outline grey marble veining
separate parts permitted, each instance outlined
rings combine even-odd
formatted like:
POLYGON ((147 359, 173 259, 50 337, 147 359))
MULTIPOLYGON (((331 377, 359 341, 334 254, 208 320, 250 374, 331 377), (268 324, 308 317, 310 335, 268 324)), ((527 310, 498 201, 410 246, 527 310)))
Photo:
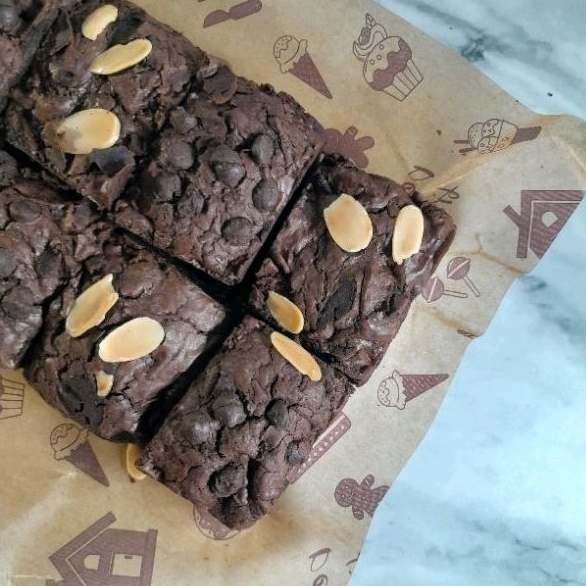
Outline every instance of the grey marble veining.
MULTIPOLYGON (((484 336, 470 344, 438 415, 425 438, 379 506, 352 577, 351 586, 569 586, 586 585, 586 436, 584 421, 586 409, 586 202, 581 203, 534 271, 516 280, 484 336)), ((532 110, 544 113, 570 113, 586 118, 586 2, 580 0, 549 1, 519 0, 492 2, 453 0, 434 3, 429 1, 380 0, 383 5, 457 51, 532 110)))
POLYGON ((453 48, 521 102, 534 111, 547 114, 566 113, 586 118, 586 80, 584 61, 586 53, 586 3, 582 0, 515 0, 486 2, 462 0, 442 0, 438 2, 419 0, 379 0, 380 4, 426 32, 437 40, 453 48))

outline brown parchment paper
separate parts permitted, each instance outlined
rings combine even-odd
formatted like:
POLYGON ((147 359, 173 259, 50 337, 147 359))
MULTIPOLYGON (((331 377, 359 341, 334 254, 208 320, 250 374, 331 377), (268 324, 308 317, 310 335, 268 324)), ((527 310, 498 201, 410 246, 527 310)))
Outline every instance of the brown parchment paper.
POLYGON ((433 419, 467 344, 485 329, 513 278, 532 269, 577 206, 586 188, 586 124, 570 117, 542 117, 528 111, 458 56, 368 0, 248 0, 174 0, 142 0, 137 3, 211 53, 227 60, 238 73, 291 93, 329 129, 329 149, 345 153, 367 170, 386 174, 427 195, 452 213, 460 231, 426 293, 415 302, 405 324, 372 379, 353 396, 343 413, 315 446, 311 459, 269 515, 251 529, 238 534, 196 514, 191 505, 153 481, 130 482, 122 464, 122 447, 87 434, 45 404, 17 372, 3 371, 0 388, 0 585, 125 586, 219 584, 342 585, 348 581, 375 508, 421 439, 433 419), (396 73, 393 83, 376 71, 387 64, 387 54, 396 73), (288 46, 279 63, 272 52, 276 41, 288 46))

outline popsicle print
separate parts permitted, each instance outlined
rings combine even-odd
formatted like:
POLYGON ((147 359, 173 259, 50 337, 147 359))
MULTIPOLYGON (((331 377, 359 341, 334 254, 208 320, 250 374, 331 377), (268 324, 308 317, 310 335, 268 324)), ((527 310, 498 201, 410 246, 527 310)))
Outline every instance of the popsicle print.
POLYGON ((454 291, 445 289, 443 281, 438 277, 433 277, 428 282, 422 293, 423 298, 429 303, 436 301, 445 295, 446 296, 458 298, 467 298, 468 294, 464 292, 454 291))
POLYGON ((464 257, 455 257, 447 264, 447 278, 454 280, 462 280, 475 297, 480 297, 481 294, 479 290, 468 275, 470 269, 471 259, 464 257))
POLYGON ((262 4, 261 0, 246 0, 246 1, 231 7, 229 10, 216 10, 208 14, 204 20, 203 27, 206 28, 231 20, 237 20, 242 19, 259 12, 262 8, 262 4))
POLYGON ((22 415, 24 402, 25 386, 22 382, 0 375, 0 420, 4 420, 14 418, 22 415))

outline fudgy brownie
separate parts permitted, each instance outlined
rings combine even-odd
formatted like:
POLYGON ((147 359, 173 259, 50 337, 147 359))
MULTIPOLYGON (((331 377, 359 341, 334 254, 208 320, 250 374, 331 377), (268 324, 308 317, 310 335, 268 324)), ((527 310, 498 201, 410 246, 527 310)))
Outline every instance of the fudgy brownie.
POLYGON ((190 94, 181 106, 171 111, 169 121, 158 142, 156 155, 141 175, 140 189, 130 190, 118 203, 115 218, 117 223, 229 285, 240 282, 296 187, 318 154, 325 139, 323 128, 292 97, 234 75, 224 64, 211 64, 201 72, 198 90, 190 94))
POLYGON ((73 5, 78 0, 0 0, 0 112, 4 107, 11 87, 18 83, 30 64, 44 36, 58 15, 58 9, 73 5))
POLYGON ((231 528, 243 528, 249 526, 268 511, 287 486, 287 473, 306 459, 313 444, 343 406, 353 389, 342 375, 321 362, 322 379, 316 383, 300 373, 275 350, 270 341, 271 328, 248 316, 225 342, 222 348, 206 369, 195 381, 164 423, 158 433, 145 448, 139 463, 140 468, 231 528))
POLYGON ((185 97, 192 79, 207 61, 205 54, 176 32, 156 21, 135 5, 121 0, 107 1, 118 9, 117 16, 94 41, 82 35, 82 25, 86 18, 106 2, 99 0, 91 0, 80 4, 70 11, 61 11, 41 44, 28 75, 13 91, 6 115, 6 125, 9 141, 78 192, 90 198, 102 207, 109 207, 120 194, 133 172, 136 165, 147 153, 151 144, 167 117, 167 111, 185 97), (74 113, 99 107, 118 116, 121 128, 119 140, 111 148, 97 149, 87 154, 65 154, 58 144, 57 127, 61 121, 74 113), (152 50, 144 60, 120 72, 110 75, 99 75, 90 71, 90 66, 96 57, 114 45, 125 44, 138 39, 146 39, 152 43, 152 50))
POLYGON ((98 220, 86 202, 76 206, 38 174, 0 149, 0 367, 13 368, 19 366, 27 350, 41 328, 45 306, 51 298, 75 272, 79 257, 83 252, 86 230, 98 220))
POLYGON ((448 213, 414 195, 412 199, 392 180, 361 171, 349 162, 340 158, 328 157, 316 169, 277 237, 257 274, 251 297, 251 305, 268 323, 276 324, 266 306, 267 293, 271 291, 284 295, 300 309, 306 321, 300 337, 307 347, 325 357, 357 385, 364 384, 381 360, 389 344, 396 335, 414 297, 421 291, 453 239, 455 227, 448 213), (345 252, 332 239, 325 224, 323 210, 343 193, 353 196, 365 207, 373 224, 373 239, 366 249, 356 253, 345 252), (410 204, 416 204, 424 214, 424 231, 420 252, 408 258, 400 265, 394 262, 391 255, 391 246, 396 217, 400 209, 410 204))
POLYGON ((121 441, 136 441, 142 438, 143 429, 139 429, 140 419, 152 402, 164 396, 170 388, 216 340, 226 314, 224 308, 165 260, 137 245, 124 235, 113 233, 106 239, 95 237, 90 226, 84 240, 79 238, 77 245, 83 252, 76 276, 69 278, 50 304, 40 338, 33 347, 25 372, 27 379, 48 402, 76 421, 86 426, 103 438, 121 441), (81 296, 90 289, 99 293, 91 302, 81 296))

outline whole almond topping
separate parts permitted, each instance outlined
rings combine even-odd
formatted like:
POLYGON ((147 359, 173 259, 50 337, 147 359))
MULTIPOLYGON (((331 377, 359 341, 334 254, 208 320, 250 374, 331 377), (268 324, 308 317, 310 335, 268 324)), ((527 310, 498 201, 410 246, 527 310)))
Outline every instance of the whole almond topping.
POLYGON ((121 44, 113 46, 96 57, 89 68, 92 73, 103 75, 108 75, 120 72, 137 64, 148 56, 152 49, 152 43, 147 39, 137 39, 125 44, 121 44))
POLYGON ((341 194, 332 204, 325 209, 323 213, 326 225, 331 236, 335 243, 346 252, 358 252, 366 248, 372 240, 373 234, 373 229, 372 222, 367 212, 360 202, 351 196, 346 194, 341 194))
POLYGON ((107 26, 113 22, 115 22, 118 16, 118 11, 117 7, 110 4, 106 4, 98 8, 89 15, 86 18, 82 24, 81 30, 83 36, 93 41, 105 30, 107 26))
POLYGON ((112 389, 113 386, 114 376, 103 371, 98 371, 95 375, 97 391, 97 396, 104 397, 108 395, 112 389))
POLYGON ((312 355, 301 346, 289 338, 277 332, 272 332, 270 338, 272 344, 280 355, 297 369, 300 373, 308 376, 311 380, 316 382, 321 380, 322 376, 321 370, 319 365, 312 355))
POLYGON ((392 258, 397 264, 401 265, 404 260, 419 252, 421 246, 424 230, 424 218, 420 208, 414 205, 409 205, 402 208, 399 212, 396 219, 392 239, 392 258))
POLYGON ((61 121, 55 130, 57 145, 63 152, 71 154, 88 154, 95 149, 105 149, 114 145, 120 137, 121 127, 120 121, 116 115, 104 109, 96 108, 77 112, 61 121))
POLYGON ((272 316, 282 328, 294 334, 298 334, 304 328, 304 318, 302 312, 295 304, 285 297, 273 291, 269 291, 267 299, 267 306, 272 316))
POLYGON ((146 474, 137 468, 136 461, 140 455, 140 449, 138 445, 134 444, 127 444, 126 449, 126 467, 128 475, 134 480, 138 481, 142 480, 146 478, 146 474))
POLYGON ((68 334, 74 338, 82 335, 92 328, 98 325, 104 320, 107 313, 115 304, 119 300, 119 295, 114 289, 112 283, 113 279, 113 275, 109 274, 93 284, 80 295, 75 301, 66 319, 65 327, 68 334))
POLYGON ((111 332, 100 342, 98 354, 104 362, 115 363, 132 361, 143 357, 154 351, 163 342, 165 335, 164 330, 160 323, 150 317, 139 317, 131 320, 118 327, 111 332))

